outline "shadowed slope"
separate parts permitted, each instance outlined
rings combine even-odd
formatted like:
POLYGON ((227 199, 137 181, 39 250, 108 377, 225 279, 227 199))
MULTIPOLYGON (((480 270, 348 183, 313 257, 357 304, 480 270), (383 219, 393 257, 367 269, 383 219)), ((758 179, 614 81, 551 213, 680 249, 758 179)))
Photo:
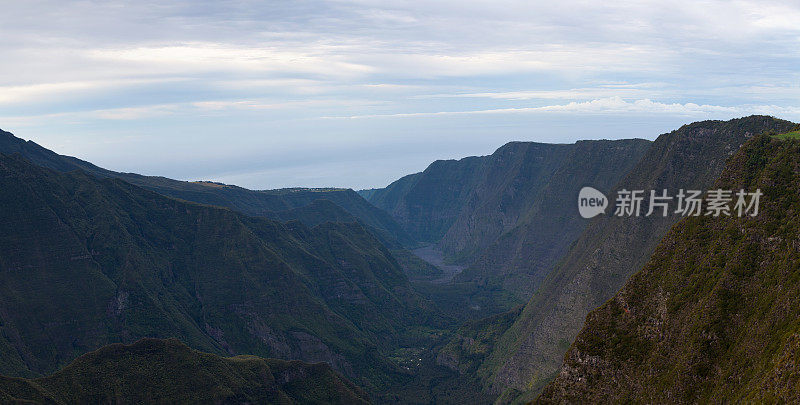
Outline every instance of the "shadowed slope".
POLYGON ((405 177, 382 189, 365 191, 371 202, 390 213, 417 239, 434 243, 431 247, 443 251, 446 264, 460 265, 467 268, 454 277, 452 283, 418 286, 422 290, 429 291, 430 295, 445 312, 460 319, 473 319, 505 311, 526 301, 554 264, 564 253, 588 223, 579 217, 575 206, 578 192, 583 186, 591 186, 607 191, 631 169, 650 145, 649 140, 581 141, 574 144, 546 144, 527 142, 513 142, 503 146, 489 156, 434 162, 423 172, 405 177))
MULTIPOLYGON (((527 304, 520 317, 498 342, 481 371, 495 392, 504 392, 504 400, 532 397, 557 374, 563 354, 580 329, 586 314, 609 298, 647 261, 656 245, 680 216, 628 217, 601 216, 594 219, 527 304)), ((640 190, 686 189, 708 189, 723 170, 725 161, 748 139, 763 132, 772 130, 781 132, 794 126, 791 122, 763 116, 753 116, 729 121, 704 121, 691 124, 659 137, 634 169, 615 189, 640 190)))
POLYGON ((763 190, 758 217, 689 217, 671 229, 642 270, 635 274, 615 296, 587 317, 586 324, 567 354, 561 373, 539 398, 540 402, 594 402, 615 403, 633 401, 645 403, 797 403, 800 399, 800 249, 797 241, 800 234, 800 142, 772 140, 763 135, 748 143, 730 162, 714 188, 763 190))
MULTIPOLYGON (((248 215, 275 218, 288 216, 288 211, 304 207, 315 201, 325 199, 337 205, 364 224, 370 227, 383 240, 398 246, 413 246, 417 243, 385 212, 373 206, 352 190, 331 188, 317 189, 298 188, 256 191, 234 186, 211 182, 189 182, 154 176, 145 176, 133 173, 120 173, 101 168, 91 163, 73 157, 60 155, 31 141, 25 141, 8 132, 0 130, 0 153, 12 154, 18 153, 35 164, 62 172, 80 170, 102 178, 118 178, 130 183, 167 196, 200 203, 230 208, 248 215)), ((290 219, 305 220, 301 214, 311 212, 306 209, 303 213, 294 211, 295 217, 290 219)), ((318 221, 319 213, 312 213, 311 221, 318 221)))
MULTIPOLYGON (((523 301, 528 299, 554 265, 565 253, 589 222, 577 215, 578 192, 582 187, 591 186, 603 192, 609 191, 636 163, 651 143, 643 140, 621 140, 617 141, 580 141, 570 146, 570 150, 553 172, 539 184, 528 189, 520 188, 519 193, 527 193, 531 195, 514 227, 500 236, 482 250, 476 261, 456 277, 456 282, 472 281, 482 285, 511 291, 523 301)), ((472 213, 471 218, 480 218, 484 216, 481 212, 472 213)), ((484 210, 490 210, 494 203, 486 202, 484 210)))
POLYGON ((283 404, 306 403, 347 404, 367 404, 369 399, 365 393, 324 364, 308 364, 297 361, 286 361, 248 356, 226 358, 193 350, 176 340, 143 339, 131 345, 114 344, 83 355, 61 370, 49 376, 30 380, 0 377, 0 398, 3 402, 20 401, 46 404, 109 403, 266 403, 283 404))
POLYGON ((27 376, 48 373, 88 351, 113 342, 129 342, 142 337, 177 337, 197 349, 220 354, 245 354, 328 363, 366 387, 381 386, 395 368, 385 355, 402 342, 406 328, 419 322, 437 323, 437 317, 411 289, 403 272, 388 250, 360 225, 325 223, 311 229, 297 221, 286 224, 245 216, 226 209, 183 202, 156 194, 116 179, 98 179, 82 172, 58 173, 32 164, 17 156, 0 156, 0 289, 0 373, 27 376))

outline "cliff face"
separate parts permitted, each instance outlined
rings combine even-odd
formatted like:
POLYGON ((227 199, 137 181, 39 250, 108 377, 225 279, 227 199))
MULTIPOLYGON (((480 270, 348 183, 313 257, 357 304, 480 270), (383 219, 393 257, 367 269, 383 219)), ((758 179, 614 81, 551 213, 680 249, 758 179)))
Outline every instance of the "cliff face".
POLYGON ((498 297, 487 296, 497 291, 513 295, 518 302, 524 302, 555 262, 578 236, 586 224, 577 214, 575 204, 579 188, 590 185, 606 192, 631 169, 651 143, 644 140, 622 140, 618 141, 583 141, 569 145, 557 145, 522 142, 508 143, 489 156, 468 158, 457 161, 439 161, 430 165, 424 172, 402 178, 386 188, 369 192, 370 201, 391 214, 417 239, 433 243, 443 251, 448 261, 469 266, 453 280, 457 283, 472 285, 484 292, 470 292, 475 302, 463 305, 468 308, 482 301, 499 301, 498 297))
POLYGON ((459 160, 437 161, 433 163, 423 172, 406 176, 392 183, 384 189, 374 190, 370 202, 389 213, 396 220, 417 240, 427 243, 434 243, 440 240, 467 205, 473 192, 484 177, 488 159, 481 157, 470 157, 459 160))
MULTIPOLYGON (((563 256, 588 223, 577 212, 578 193, 582 187, 589 186, 607 192, 632 168, 649 146, 650 142, 639 140, 622 140, 618 141, 582 141, 570 146, 569 150, 552 173, 537 180, 540 184, 521 187, 516 192, 529 195, 519 209, 522 214, 514 218, 512 229, 502 229, 503 233, 487 246, 476 246, 471 249, 480 252, 476 261, 456 277, 455 282, 473 282, 491 289, 500 289, 513 292, 520 300, 527 300, 559 259, 563 256)), ((457 221, 440 244, 445 245, 456 239, 457 234, 469 234, 471 229, 482 229, 476 218, 491 217, 490 208, 496 205, 488 201, 481 209, 470 214, 465 225, 457 221)))
POLYGON ((470 187, 470 194, 459 214, 438 243, 445 253, 453 257, 458 261, 469 263, 503 233, 514 227, 536 202, 551 178, 569 155, 574 145, 550 145, 518 142, 505 145, 484 160, 484 164, 478 181, 470 187))
POLYGON ((766 135, 751 140, 730 162, 714 188, 762 190, 759 214, 754 217, 689 217, 673 227, 644 267, 632 277, 614 297, 588 316, 584 327, 567 353, 560 374, 544 391, 538 402, 642 402, 697 403, 774 402, 795 403, 800 401, 800 220, 800 142, 775 140, 766 135))
MULTIPOLYGON (((491 389, 503 395, 501 399, 531 398, 557 374, 563 354, 579 331, 586 315, 613 295, 633 273, 647 261, 659 241, 681 216, 625 217, 599 216, 592 220, 577 240, 552 270, 525 307, 520 317, 497 342, 480 369, 491 389)), ((617 190, 708 189, 722 171, 725 162, 747 139, 766 131, 785 132, 795 124, 761 115, 729 121, 707 121, 690 124, 658 138, 638 163, 610 194, 613 198, 617 190)))
POLYGON ((193 350, 176 340, 144 339, 130 345, 114 344, 83 355, 58 372, 46 377, 31 379, 0 377, 0 400, 5 403, 71 404, 80 403, 300 403, 367 404, 369 396, 323 363, 313 364, 245 356, 227 358, 193 350))
POLYGON ((177 337, 198 349, 219 354, 244 354, 327 363, 369 388, 393 370, 386 354, 397 347, 407 326, 423 324, 435 325, 438 318, 425 301, 414 293, 396 260, 378 240, 358 224, 327 223, 311 228, 297 222, 283 223, 245 216, 229 210, 171 199, 115 179, 100 179, 81 172, 59 173, 34 165, 18 156, 0 155, 0 278, 0 374, 28 376, 50 373, 83 353, 113 342, 129 342, 142 337, 177 337))

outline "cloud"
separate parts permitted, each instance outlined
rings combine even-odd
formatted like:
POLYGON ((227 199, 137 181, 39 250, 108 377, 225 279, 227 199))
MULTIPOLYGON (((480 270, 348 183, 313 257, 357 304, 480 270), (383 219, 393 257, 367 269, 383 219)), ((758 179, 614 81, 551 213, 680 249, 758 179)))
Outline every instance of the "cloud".
MULTIPOLYGON (((212 100, 146 105, 131 107, 70 111, 24 116, 0 116, 0 121, 3 125, 24 126, 46 122, 89 122, 93 120, 116 121, 128 121, 150 119, 169 116, 180 116, 193 118, 229 112, 259 112, 270 111, 281 113, 291 110, 306 110, 311 108, 343 106, 364 108, 381 103, 375 101, 360 99, 322 99, 280 100, 264 99, 212 100)), ((278 115, 284 120, 288 117, 278 115)))
MULTIPOLYGON (((373 141, 376 148, 387 147, 386 134, 422 144, 438 136, 452 147, 449 136, 455 134, 466 143, 492 138, 493 144, 534 135, 531 122, 563 119, 590 128, 592 122, 659 119, 672 125, 694 120, 764 113, 791 118, 800 117, 800 52, 800 4, 793 0, 676 1, 634 0, 537 2, 526 0, 446 0, 427 2, 405 0, 251 1, 178 0, 169 2, 116 0, 104 2, 38 0, 34 2, 6 2, 0 15, 0 49, 7 63, 0 64, 0 126, 22 126, 39 136, 61 137, 74 151, 97 150, 97 156, 114 156, 93 143, 97 139, 125 138, 143 130, 153 142, 176 139, 213 152, 233 144, 229 138, 252 141, 251 136, 270 138, 270 148, 325 148, 319 139, 373 141), (454 117, 479 117, 468 128, 453 120, 380 120, 368 118, 454 117), (227 137, 208 136, 207 144, 195 141, 195 133, 213 130, 227 137)), ((557 141, 562 127, 556 127, 548 141, 557 141)))
POLYGON ((717 114, 721 113, 734 115, 757 114, 788 115, 800 115, 800 107, 789 107, 770 105, 736 106, 724 106, 690 103, 663 103, 645 99, 627 101, 620 97, 609 97, 589 101, 533 107, 522 107, 461 111, 450 111, 403 113, 321 117, 325 119, 353 119, 386 118, 430 117, 439 116, 495 114, 542 113, 599 114, 623 114, 627 113, 640 114, 658 114, 694 116, 708 114, 717 114))
POLYGON ((119 49, 96 49, 87 51, 87 57, 121 63, 129 62, 156 69, 160 72, 169 71, 182 72, 213 71, 278 72, 289 72, 296 75, 304 73, 345 77, 367 73, 373 70, 370 66, 349 62, 335 54, 333 47, 322 45, 308 49, 289 49, 282 47, 240 46, 228 43, 215 43, 193 42, 164 46, 147 46, 119 49))
POLYGON ((528 90, 501 92, 457 93, 448 93, 424 95, 416 96, 420 98, 483 98, 514 101, 540 99, 561 99, 566 100, 604 98, 615 96, 629 98, 651 94, 655 91, 663 91, 663 89, 657 89, 665 84, 652 83, 630 84, 607 84, 596 87, 556 90, 528 90))
POLYGON ((177 81, 178 79, 122 79, 118 80, 104 80, 82 81, 59 82, 51 83, 46 82, 27 85, 0 86, 0 104, 15 104, 36 101, 46 101, 55 98, 78 94, 82 94, 86 92, 93 91, 115 89, 158 83, 171 82, 177 81))

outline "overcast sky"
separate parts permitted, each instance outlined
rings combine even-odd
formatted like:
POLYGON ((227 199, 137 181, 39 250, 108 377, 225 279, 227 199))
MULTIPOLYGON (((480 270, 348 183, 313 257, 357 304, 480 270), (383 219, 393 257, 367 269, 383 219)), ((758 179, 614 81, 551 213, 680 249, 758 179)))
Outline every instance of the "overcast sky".
POLYGON ((0 0, 0 128, 64 154, 77 156, 107 168, 191 180, 209 179, 260 189, 294 186, 339 186, 357 188, 384 186, 402 175, 423 170, 432 160, 487 154, 510 140, 570 143, 580 139, 654 138, 685 123, 706 119, 726 119, 759 113, 800 122, 800 1, 468 1, 395 1, 391 0, 313 1, 12 1, 0 0))

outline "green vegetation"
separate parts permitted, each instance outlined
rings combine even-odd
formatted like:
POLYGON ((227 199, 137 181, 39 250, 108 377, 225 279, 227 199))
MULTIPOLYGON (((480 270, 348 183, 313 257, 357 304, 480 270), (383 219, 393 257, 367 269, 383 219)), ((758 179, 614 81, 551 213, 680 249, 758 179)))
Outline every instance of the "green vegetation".
MULTIPOLYGON (((530 173, 531 162, 541 162, 546 161, 538 153, 550 154, 548 150, 527 153, 520 168, 502 187, 497 199, 489 199, 481 211, 471 214, 475 217, 488 219, 488 224, 499 217, 501 222, 513 222, 512 226, 506 226, 502 234, 481 250, 476 260, 455 279, 459 282, 473 282, 483 286, 493 287, 514 294, 519 300, 514 304, 520 304, 530 298, 547 274, 580 235, 589 222, 577 215, 575 203, 580 189, 588 184, 605 192, 613 187, 639 160, 652 143, 648 141, 635 139, 612 141, 580 141, 572 145, 559 145, 569 147, 563 156, 556 156, 552 163, 530 173), (490 212, 497 205, 503 208, 500 213, 490 212)), ((466 233, 475 226, 463 218, 449 232, 442 244, 448 246, 448 236, 459 239, 462 232, 466 233)), ((490 176, 504 178, 498 174, 490 176)))
MULTIPOLYGON (((564 353, 564 341, 572 342, 580 330, 587 314, 614 295, 630 276, 645 264, 661 239, 680 217, 620 217, 601 216, 591 221, 578 239, 552 270, 525 307, 517 321, 497 342, 493 351, 482 365, 481 374, 488 376, 484 381, 485 386, 501 394, 502 401, 523 401, 533 399, 543 387, 557 375, 564 353)), ((726 161, 749 137, 769 131, 786 132, 797 124, 761 115, 728 121, 705 121, 686 125, 675 131, 659 136, 639 162, 614 189, 646 190, 709 189, 722 171, 726 161)))
POLYGON ((525 302, 553 265, 566 251, 588 222, 576 215, 574 205, 563 203, 575 199, 580 188, 588 183, 603 189, 611 188, 638 160, 651 143, 645 140, 621 140, 617 141, 583 141, 570 145, 544 144, 528 142, 513 142, 503 146, 489 156, 434 162, 425 171, 401 178, 383 189, 361 191, 371 202, 390 213, 416 239, 434 244, 443 251, 446 263, 460 265, 467 268, 455 277, 455 284, 446 286, 436 285, 418 287, 434 293, 430 297, 449 314, 466 320, 504 312, 525 302))
POLYGON ((789 139, 800 139, 800 129, 797 129, 790 132, 789 132, 773 135, 772 134, 773 138, 784 140, 789 139))
MULTIPOLYGON (((426 171, 362 194, 391 211, 394 218, 347 189, 292 189, 253 191, 211 182, 194 183, 111 172, 0 133, 0 151, 19 155, 0 155, 0 303, 0 374, 29 378, 0 378, 0 400, 27 399, 43 402, 110 402, 130 396, 142 402, 334 401, 331 392, 365 398, 329 367, 265 359, 278 358, 327 363, 382 403, 470 403, 517 402, 531 399, 559 374, 558 366, 587 313, 607 300, 656 251, 650 266, 670 275, 653 282, 633 276, 630 289, 589 317, 591 328, 570 348, 570 366, 579 371, 588 358, 613 359, 608 368, 638 375, 637 364, 657 364, 666 373, 647 381, 648 386, 675 390, 685 402, 781 400, 794 390, 800 327, 775 315, 798 319, 790 299, 800 283, 795 255, 797 199, 797 142, 778 142, 765 135, 750 143, 747 155, 737 154, 720 180, 724 185, 760 185, 772 199, 768 220, 720 225, 707 218, 682 222, 670 248, 655 248, 678 217, 580 219, 570 203, 581 186, 589 184, 604 189, 710 188, 728 159, 753 133, 790 133, 794 123, 756 116, 727 122, 709 121, 687 125, 650 143, 644 140, 579 142, 574 145, 508 144, 491 156, 433 163, 426 171), (450 263, 471 264, 450 283, 442 283, 445 273, 407 251, 417 239, 437 243, 450 263), (83 357, 78 356, 109 344, 134 342, 144 337, 181 339, 193 350, 173 341, 144 341, 132 346, 113 345, 83 357), (131 392, 150 373, 164 379, 153 391, 131 392), (724 381, 743 381, 748 390, 731 393, 718 390, 724 381), (674 331, 692 337, 675 347, 660 338, 674 331), (132 353, 150 353, 156 361, 146 366, 132 353), (671 248, 683 243, 701 249, 697 254, 671 248), (186 379, 186 370, 205 367, 196 380, 186 379), (297 386, 279 383, 298 374, 297 386), (522 307, 522 297, 535 290, 532 300, 522 307), (240 353, 259 357, 222 358, 240 353), (755 340, 747 327, 764 335, 755 340), (458 320, 475 319, 456 329, 458 320), (670 330, 657 322, 667 318, 670 330)), ((583 395, 561 379, 556 387, 583 395)))
POLYGON ((80 170, 100 178, 117 178, 160 194, 192 202, 229 208, 247 215, 272 218, 290 219, 320 223, 319 215, 309 218, 303 215, 313 211, 307 210, 297 210, 319 200, 326 200, 334 204, 367 227, 379 238, 397 248, 416 246, 416 242, 385 212, 373 206, 352 190, 335 188, 294 188, 256 191, 209 181, 193 182, 178 181, 168 178, 110 171, 73 157, 59 155, 34 143, 17 138, 10 133, 0 130, 0 153, 13 154, 18 153, 35 164, 62 172, 80 170))
POLYGON ((491 352, 495 343, 511 326, 519 316, 522 310, 522 305, 511 311, 491 317, 469 322, 459 328, 450 340, 439 352, 437 360, 440 364, 444 365, 462 374, 478 375, 478 370, 482 363, 491 352))
POLYGON ((16 378, 0 377, 0 401, 6 403, 13 402, 63 404, 94 403, 193 403, 354 404, 368 404, 368 395, 323 363, 311 365, 297 361, 286 361, 248 356, 226 358, 193 350, 176 340, 143 339, 131 345, 114 344, 83 355, 61 370, 49 376, 29 380, 16 378))
POLYGON ((437 328, 446 324, 428 301, 417 295, 390 251, 359 223, 323 223, 311 228, 297 221, 283 223, 243 215, 230 210, 171 199, 116 179, 99 179, 81 172, 59 173, 34 165, 21 157, 1 155, 0 160, 0 298, 0 374, 29 377, 51 373, 82 354, 114 342, 131 342, 143 337, 175 337, 200 350, 220 355, 243 354, 327 363, 373 393, 380 392, 395 383, 401 371, 389 358, 397 348, 414 344, 429 347, 432 341, 422 341, 415 331, 420 325, 437 328))
POLYGON ((386 213, 366 202, 349 189, 292 189, 252 191, 212 182, 191 183, 108 171, 82 161, 59 155, 6 133, 0 133, 0 152, 17 153, 34 164, 65 173, 59 174, 33 166, 16 157, 4 157, 8 194, 0 194, 8 204, 5 240, 0 234, 0 268, 16 269, 0 278, 0 310, 8 313, 0 327, 0 373, 30 377, 49 373, 83 353, 112 342, 130 342, 141 337, 177 337, 200 350, 225 355, 242 353, 329 363, 380 399, 409 402, 410 398, 463 402, 471 398, 483 398, 472 382, 462 383, 457 373, 436 364, 432 347, 445 339, 455 320, 445 317, 409 284, 404 273, 422 281, 441 278, 441 270, 423 261, 402 247, 414 244, 386 213), (199 205, 162 197, 130 185, 128 181, 165 195, 210 204, 199 205), (280 221, 284 224, 246 216, 210 205, 219 205, 280 221), (419 352, 425 366, 405 370, 412 357, 419 364, 419 352), (40 333, 42 323, 50 325, 51 333, 40 333))
POLYGON ((626 283, 619 293, 587 317, 585 326, 566 355, 563 371, 538 400, 542 403, 561 402, 782 403, 800 403, 800 259, 797 237, 800 232, 800 141, 779 142, 766 134, 751 140, 731 159, 714 187, 725 189, 763 190, 758 216, 688 217, 673 227, 659 245, 647 264, 626 283))

